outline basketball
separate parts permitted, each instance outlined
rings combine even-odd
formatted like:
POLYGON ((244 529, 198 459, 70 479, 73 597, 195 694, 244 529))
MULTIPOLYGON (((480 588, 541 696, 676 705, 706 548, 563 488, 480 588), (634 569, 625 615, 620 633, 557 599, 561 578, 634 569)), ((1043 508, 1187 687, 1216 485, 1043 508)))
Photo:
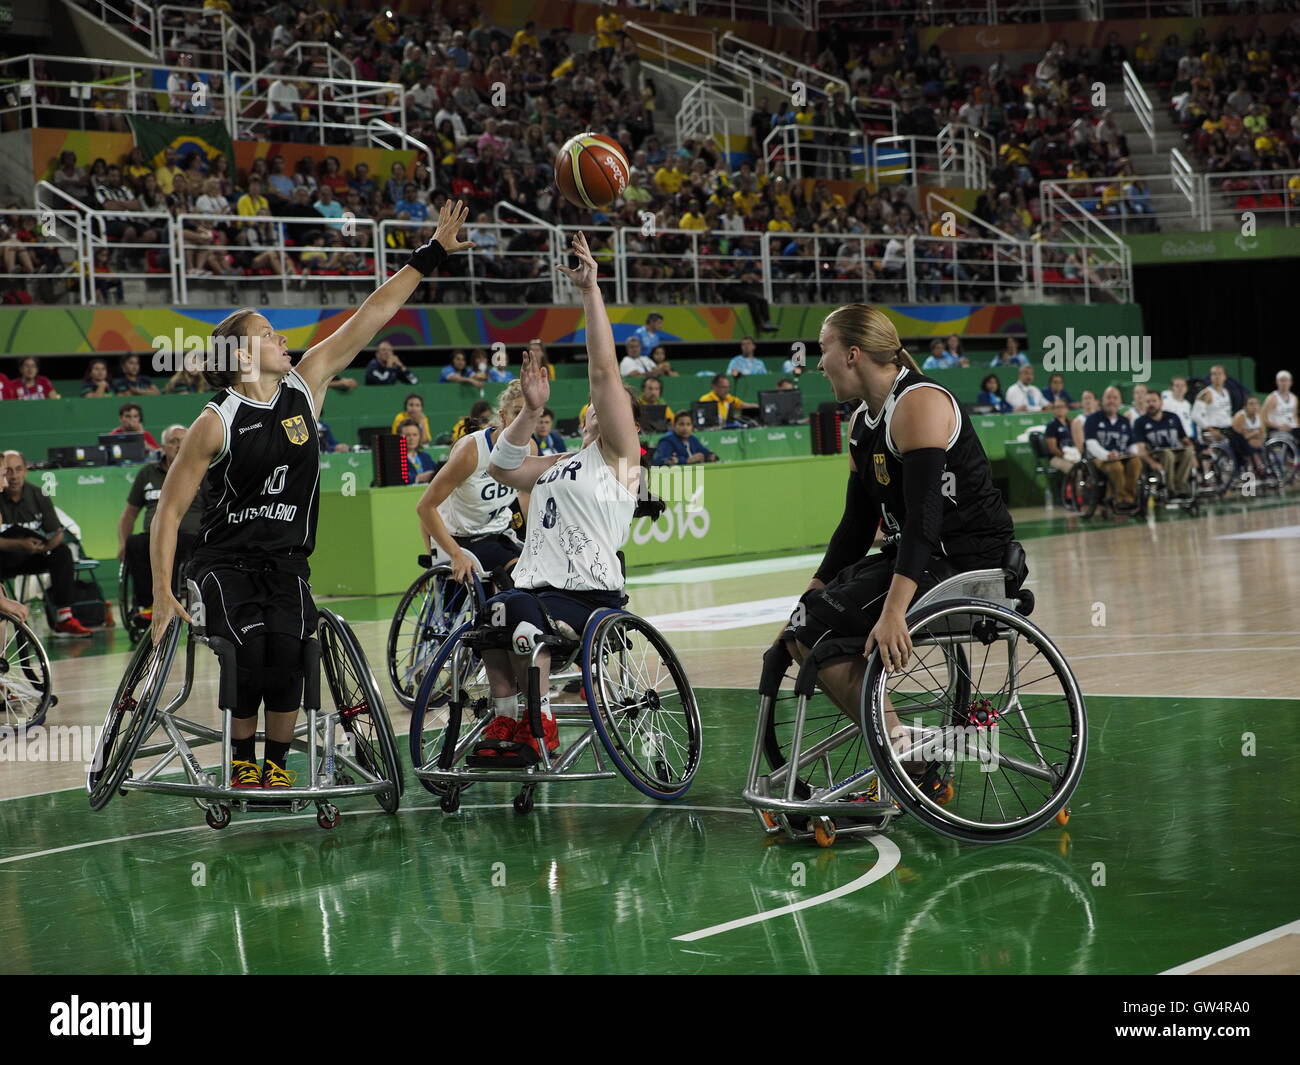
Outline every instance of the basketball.
POLYGON ((558 190, 567 201, 576 207, 594 210, 611 205, 625 191, 629 177, 629 167, 626 155, 620 145, 610 137, 585 131, 569 139, 558 152, 555 164, 555 183, 558 190))

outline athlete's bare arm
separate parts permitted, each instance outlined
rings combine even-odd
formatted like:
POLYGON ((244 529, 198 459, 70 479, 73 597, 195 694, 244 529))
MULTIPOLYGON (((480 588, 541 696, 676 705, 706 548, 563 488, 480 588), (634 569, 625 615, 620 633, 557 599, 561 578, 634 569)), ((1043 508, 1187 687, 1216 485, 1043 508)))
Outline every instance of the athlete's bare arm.
MULTIPOLYGON (((307 350, 295 369, 311 388, 316 409, 319 414, 331 380, 351 363, 358 353, 370 345, 378 331, 397 313, 426 278, 414 267, 406 265, 368 297, 352 316, 334 334, 307 350)), ((459 240, 457 236, 468 216, 468 206, 459 201, 448 201, 441 209, 434 237, 450 255, 473 246, 471 242, 459 240)))
POLYGON ((221 449, 224 436, 220 419, 212 410, 204 409, 187 432, 176 458, 169 467, 150 529, 150 557, 153 580, 154 602, 152 625, 152 637, 155 643, 160 640, 171 617, 178 614, 187 621, 191 619, 172 592, 172 576, 178 530, 182 519, 192 503, 213 459, 221 449))
MULTIPOLYGON (((538 479, 559 460, 570 458, 569 454, 537 456, 533 437, 550 394, 549 373, 540 365, 540 357, 530 349, 523 354, 520 378, 524 407, 501 434, 501 439, 519 447, 527 446, 532 454, 515 469, 503 469, 493 462, 489 463, 488 472, 493 479, 522 493, 529 493, 538 479)), ((526 498, 520 504, 526 517, 526 498)))

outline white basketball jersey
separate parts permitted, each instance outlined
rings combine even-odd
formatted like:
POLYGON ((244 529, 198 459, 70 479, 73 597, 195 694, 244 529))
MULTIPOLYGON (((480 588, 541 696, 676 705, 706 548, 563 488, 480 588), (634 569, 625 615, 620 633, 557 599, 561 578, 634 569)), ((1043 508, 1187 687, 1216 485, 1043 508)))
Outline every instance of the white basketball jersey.
POLYGON ((556 462, 531 488, 527 525, 528 532, 524 549, 512 575, 516 587, 620 591, 625 584, 616 553, 628 539, 637 496, 618 480, 595 441, 579 451, 556 462))
POLYGON ((1196 408, 1200 415, 1200 421, 1202 425, 1217 428, 1225 428, 1231 426, 1233 414, 1230 397, 1226 389, 1217 391, 1211 386, 1207 386, 1211 399, 1208 406, 1198 402, 1196 408))
POLYGON ((1269 397, 1275 400, 1271 416, 1274 421, 1290 429, 1297 429, 1297 406, 1296 395, 1293 391, 1284 399, 1279 391, 1274 390, 1269 397))
POLYGON ((439 506, 438 511, 453 537, 476 537, 504 532, 511 523, 510 506, 518 495, 514 488, 496 481, 486 472, 490 461, 491 445, 487 434, 495 436, 499 429, 494 427, 469 434, 468 438, 477 450, 477 461, 474 470, 439 506))

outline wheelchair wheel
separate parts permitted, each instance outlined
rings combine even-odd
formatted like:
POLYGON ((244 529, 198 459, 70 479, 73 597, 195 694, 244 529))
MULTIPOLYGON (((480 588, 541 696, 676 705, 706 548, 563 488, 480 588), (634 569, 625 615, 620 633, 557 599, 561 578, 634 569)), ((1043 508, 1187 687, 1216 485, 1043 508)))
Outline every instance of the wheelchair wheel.
POLYGON ((1263 446, 1263 459, 1265 466, 1277 480, 1279 487, 1284 489, 1290 486, 1300 472, 1300 448, 1290 435, 1273 437, 1267 440, 1263 446))
POLYGON ((181 620, 175 617, 169 622, 161 644, 155 645, 148 634, 138 643, 125 675, 120 683, 100 734, 87 778, 87 788, 92 810, 100 810, 110 801, 126 777, 141 745, 151 731, 180 638, 181 620))
POLYGON ((915 653, 906 670, 887 675, 878 654, 871 655, 859 709, 870 752, 884 784, 902 808, 941 834, 967 842, 1003 842, 1021 838, 1053 822, 1076 789, 1086 757, 1086 715, 1083 700, 1071 671, 1056 646, 1028 618, 997 604, 973 598, 934 602, 907 617, 915 653), (945 693, 954 689, 947 672, 957 663, 944 649, 955 640, 967 640, 969 685, 960 704, 944 706, 945 693), (897 715, 899 731, 891 737, 886 697, 897 715), (911 774, 928 765, 928 783, 918 783, 911 774))
POLYGON ((387 643, 387 659, 390 682, 399 701, 407 709, 412 709, 422 680, 447 635, 472 616, 477 601, 482 600, 482 589, 476 577, 470 586, 452 581, 450 564, 442 563, 426 570, 405 592, 391 623, 387 643))
POLYGON ((52 693, 52 678, 48 657, 42 644, 28 625, 12 615, 0 611, 0 735, 19 732, 43 724, 49 709, 56 701, 52 693))
POLYGON ((1091 518, 1095 513, 1102 500, 1104 492, 1104 484, 1100 483, 1092 466, 1086 462, 1079 462, 1073 467, 1068 477, 1070 484, 1069 490, 1073 501, 1073 508, 1082 518, 1091 518))
MULTIPOLYGON (((411 759, 416 768, 428 765, 448 747, 448 753, 454 751, 465 717, 470 714, 475 719, 491 713, 492 706, 486 670, 478 653, 464 644, 462 637, 473 628, 475 622, 471 620, 463 623, 442 642, 418 690, 411 713, 408 738, 411 759), (462 701, 460 716, 453 715, 451 704, 453 681, 462 701)), ((421 784, 432 794, 443 796, 448 794, 448 786, 440 782, 420 778, 421 784)), ((462 791, 470 784, 456 786, 462 791)))
POLYGON ((136 646, 149 626, 136 617, 133 607, 133 587, 128 566, 124 560, 119 565, 117 592, 118 616, 132 647, 136 646))
POLYGON ((582 667, 594 724, 609 757, 633 786, 654 799, 669 800, 681 797, 690 788, 700 763, 702 732, 698 707, 686 672, 662 635, 647 621, 623 611, 609 611, 589 622, 583 640, 582 667))
POLYGON ((389 813, 396 812, 404 787, 402 768, 398 757, 395 737, 374 677, 353 632, 343 619, 328 609, 321 609, 318 631, 321 645, 321 661, 330 693, 344 729, 353 737, 357 761, 372 775, 393 782, 393 787, 376 793, 378 804, 389 813))
POLYGON ((1199 472, 1199 494, 1215 499, 1222 498, 1237 480, 1238 464, 1229 444, 1223 441, 1216 441, 1207 447, 1198 460, 1199 472))

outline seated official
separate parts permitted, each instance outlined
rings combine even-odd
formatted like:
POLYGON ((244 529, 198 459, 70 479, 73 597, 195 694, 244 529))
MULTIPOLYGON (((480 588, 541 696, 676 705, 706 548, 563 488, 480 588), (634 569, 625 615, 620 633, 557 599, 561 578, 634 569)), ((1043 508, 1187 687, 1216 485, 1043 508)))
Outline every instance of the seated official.
POLYGON ((673 420, 673 431, 664 435, 658 443, 652 462, 656 466, 687 464, 718 461, 717 455, 707 448, 699 438, 692 433, 693 423, 690 413, 682 412, 673 420))
POLYGON ((421 445, 425 446, 432 443, 432 437, 427 416, 424 411, 423 398, 418 394, 413 393, 406 396, 403 411, 398 413, 392 420, 391 429, 393 433, 398 433, 401 425, 407 419, 415 421, 421 430, 421 445))
POLYGON ((662 383, 658 378, 647 378, 644 382, 638 400, 642 407, 664 405, 664 418, 670 425, 674 420, 674 411, 665 403, 662 393, 663 388, 662 383))
POLYGON ((1094 413, 1085 420, 1084 431, 1086 452, 1096 468, 1102 471, 1111 483, 1117 508, 1121 510, 1135 510, 1137 480, 1141 466, 1132 423, 1120 413, 1121 397, 1119 390, 1111 385, 1103 394, 1101 410, 1094 413))
POLYGON ((74 561, 70 548, 64 541, 63 527, 56 514, 52 503, 42 490, 27 481, 27 465, 23 455, 16 451, 5 451, 0 468, 0 580, 27 574, 49 573, 50 583, 47 595, 56 612, 55 637, 87 638, 93 634, 72 615, 71 605, 74 593, 74 561))
POLYGON ((1171 496, 1186 496, 1191 490, 1191 473, 1195 455, 1194 446, 1180 417, 1176 414, 1163 410, 1163 399, 1159 392, 1148 391, 1146 398, 1146 412, 1135 419, 1134 430, 1140 459, 1146 468, 1163 472, 1171 496))
POLYGON ((549 408, 545 408, 538 422, 537 432, 533 436, 533 440, 537 447, 537 454, 542 455, 563 454, 567 453, 567 446, 563 435, 554 429, 554 412, 549 408))
MULTIPOLYGON (((174 424, 163 432, 162 459, 141 466, 129 491, 127 502, 118 524, 119 551, 117 557, 128 566, 131 577, 133 600, 131 606, 140 618, 152 617, 153 584, 149 550, 150 530, 167 472, 175 458, 187 433, 186 426, 174 424), (136 521, 142 509, 145 513, 143 531, 134 532, 136 521)), ((181 521, 177 538, 174 572, 179 575, 180 565, 189 555, 197 539, 206 498, 207 485, 204 481, 181 521)))
POLYGON ((1003 396, 1000 381, 995 374, 988 374, 981 383, 981 388, 976 397, 975 404, 979 406, 991 406, 994 413, 1010 413, 1013 409, 1011 405, 1003 396))
POLYGON ((142 409, 136 402, 126 402, 119 409, 119 426, 111 430, 111 435, 118 435, 128 433, 142 433, 145 446, 156 451, 160 449, 161 445, 143 425, 142 409))
POLYGON ((406 418, 397 428, 398 434, 402 436, 406 443, 406 462, 411 475, 408 483, 426 483, 432 479, 438 467, 437 461, 422 448, 422 431, 419 423, 411 418, 406 418))
POLYGON ((731 382, 727 374, 716 374, 712 380, 712 390, 699 397, 699 402, 712 402, 717 404, 719 424, 726 425, 738 422, 745 411, 757 412, 760 408, 755 404, 747 404, 738 397, 731 393, 731 382))

